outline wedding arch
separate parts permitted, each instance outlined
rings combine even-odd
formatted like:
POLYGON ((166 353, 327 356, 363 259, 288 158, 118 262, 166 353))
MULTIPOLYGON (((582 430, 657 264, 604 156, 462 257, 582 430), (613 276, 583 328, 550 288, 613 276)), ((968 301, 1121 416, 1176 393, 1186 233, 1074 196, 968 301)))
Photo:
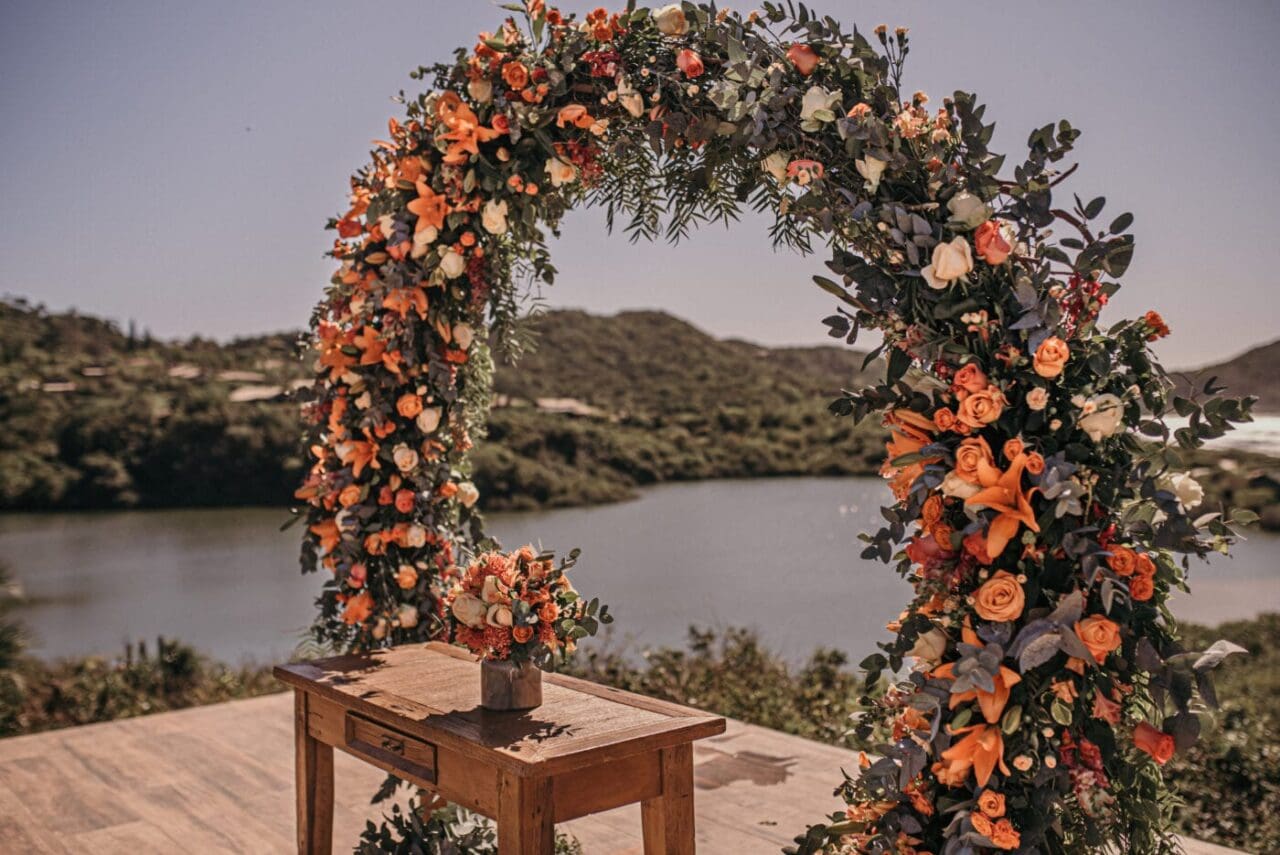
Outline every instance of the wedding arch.
POLYGON ((1206 672, 1233 648, 1227 644, 1191 656, 1179 646, 1165 599, 1185 584, 1189 557, 1226 549, 1243 517, 1207 512, 1179 454, 1247 419, 1251 401, 1179 395, 1147 346, 1169 331, 1156 312, 1101 328, 1098 317, 1132 258, 1131 215, 1101 219, 1105 200, 1060 202, 1054 193, 1078 132, 1064 121, 1035 130, 1018 162, 987 150, 993 131, 974 95, 959 92, 938 102, 902 89, 907 30, 847 31, 801 4, 768 2, 748 16, 689 2, 574 18, 533 0, 451 62, 416 71, 432 90, 412 97, 351 183, 350 207, 331 223, 338 269, 313 318, 317 379, 306 406, 314 465, 298 496, 308 504, 303 571, 327 570, 314 632, 321 641, 352 650, 453 636, 455 620, 443 604, 461 562, 492 543, 483 534, 467 453, 482 436, 491 397, 492 349, 512 340, 522 286, 555 276, 545 240, 571 205, 596 204, 633 238, 682 238, 700 223, 732 221, 744 207, 773 214, 776 243, 829 253, 830 276, 814 277, 840 304, 824 324, 850 345, 863 329, 881 332, 885 380, 832 402, 834 417, 881 416, 890 433, 884 470, 895 498, 862 555, 894 565, 916 594, 890 626, 896 637, 864 661, 867 709, 856 730, 875 750, 840 788, 849 808, 805 834, 802 851, 911 853, 1173 851, 1159 766, 1198 735, 1197 710, 1214 699, 1206 672), (1171 434, 1162 417, 1173 410, 1190 422, 1171 434))

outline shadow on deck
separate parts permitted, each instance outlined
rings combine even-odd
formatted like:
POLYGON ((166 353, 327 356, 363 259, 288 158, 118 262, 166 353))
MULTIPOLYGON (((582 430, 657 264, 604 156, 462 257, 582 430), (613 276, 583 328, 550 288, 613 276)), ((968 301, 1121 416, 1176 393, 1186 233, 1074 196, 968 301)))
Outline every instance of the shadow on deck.
MULTIPOLYGON (((2 740, 0 753, 0 848, 11 852, 143 855, 150 853, 286 853, 294 851, 293 696, 285 694, 2 740)), ((731 720, 725 734, 695 744, 695 771, 698 851, 707 855, 750 855, 776 852, 806 825, 841 807, 831 793, 842 766, 853 769, 857 762, 850 752, 731 720)), ((377 819, 385 807, 368 804, 384 773, 338 751, 336 755, 335 852, 351 851, 367 819, 377 819)), ((575 820, 561 827, 579 837, 587 855, 637 855, 641 854, 639 807, 633 806, 575 820)), ((1205 844, 1187 843, 1190 855, 1220 855, 1233 851, 1205 844)))

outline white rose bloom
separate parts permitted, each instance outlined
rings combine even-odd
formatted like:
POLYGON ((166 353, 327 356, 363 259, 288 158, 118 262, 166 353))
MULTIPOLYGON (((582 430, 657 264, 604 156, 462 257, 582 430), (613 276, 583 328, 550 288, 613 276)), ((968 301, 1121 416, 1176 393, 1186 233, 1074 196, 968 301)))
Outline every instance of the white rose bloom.
POLYGON ((858 172, 866 181, 866 189, 873 193, 877 191, 881 178, 888 162, 870 156, 855 161, 855 166, 858 172))
POLYGON ((656 26, 663 35, 670 36, 681 36, 686 34, 689 28, 687 18, 679 3, 666 6, 653 13, 656 26))
POLYGON ((560 187, 577 179, 577 169, 573 164, 558 158, 549 158, 546 163, 545 170, 553 186, 560 187))
POLYGON ((909 655, 919 660, 921 665, 931 667, 940 661, 945 652, 947 644, 947 636, 939 629, 935 628, 918 636, 916 642, 909 655))
POLYGON ((481 599, 487 604, 495 604, 507 602, 509 597, 500 580, 497 576, 491 575, 485 578, 482 586, 481 599))
POLYGON ((426 545, 426 529, 419 525, 413 524, 408 528, 405 540, 409 548, 420 548, 426 545))
POLYGON ((388 239, 391 237, 394 225, 394 218, 388 214, 378 218, 377 223, 384 237, 388 239))
POLYGON ((835 109, 841 104, 841 91, 830 91, 816 85, 809 88, 803 97, 801 107, 801 121, 811 123, 835 121, 835 109))
POLYGON ((438 230, 433 226, 429 226, 413 234, 412 250, 410 254, 412 258, 417 259, 424 257, 430 250, 431 247, 435 242, 438 236, 438 230))
POLYGON ((982 488, 961 478, 953 469, 944 479, 940 487, 941 492, 946 496, 963 499, 967 499, 978 493, 982 488))
POLYGON ((460 276, 465 272, 467 264, 463 255, 450 248, 441 259, 439 266, 444 275, 449 279, 453 279, 460 276))
POLYGON ((492 83, 488 80, 484 79, 477 79, 469 82, 468 87, 468 91, 471 97, 477 102, 483 104, 487 103, 492 99, 493 87, 492 83))
POLYGON ((402 629, 410 629, 416 626, 419 620, 419 616, 417 608, 408 604, 402 604, 396 612, 396 619, 402 629))
POLYGON ((944 289, 953 281, 968 275, 973 270, 973 261, 970 246, 964 237, 956 237, 952 241, 935 246, 932 256, 932 262, 921 271, 929 287, 938 290, 944 289))
POLYGON ((418 465, 419 459, 418 453, 407 445, 403 443, 396 445, 393 451, 393 459, 398 469, 402 472, 408 472, 413 470, 418 465))
POLYGON ((947 206, 952 216, 952 220, 969 229, 975 229, 989 218, 992 214, 990 207, 977 197, 967 192, 962 192, 952 197, 947 206))
POLYGON ((482 210, 482 225, 490 234, 499 235, 505 234, 508 229, 508 203, 504 201, 489 200, 482 210))
POLYGON ((472 594, 463 592, 456 597, 451 608, 452 613, 457 620, 471 628, 478 629, 483 627, 488 609, 487 605, 472 594))
POLYGON ((434 433, 440 424, 442 416, 442 410, 438 407, 426 407, 420 412, 415 421, 418 428, 422 433, 427 434, 434 433))
POLYGON ((490 626, 499 627, 510 627, 513 623, 513 616, 511 608, 507 605, 495 604, 490 607, 486 615, 486 621, 490 626))
POLYGON ((1204 493, 1202 486, 1188 473, 1180 473, 1170 476, 1167 480, 1167 488, 1175 494, 1181 507, 1184 511, 1196 507, 1203 501, 1204 493))
POLYGON ((1080 409, 1086 414, 1078 420, 1078 425, 1095 442, 1114 435, 1120 429, 1123 419, 1123 404, 1120 398, 1113 394, 1107 393, 1089 398, 1080 409))
POLYGON ((465 351, 469 349, 474 339, 474 330, 469 324, 463 323, 459 323, 453 327, 452 332, 454 343, 461 349, 465 351))
POLYGON ((762 170, 769 174, 780 184, 786 183, 786 171, 790 160, 787 154, 780 152, 774 152, 761 161, 761 166, 762 170))
POLYGON ((480 494, 478 489, 472 482, 463 482, 458 485, 458 491, 457 495, 462 505, 467 508, 473 507, 478 500, 480 494))
POLYGON ((619 101, 622 105, 633 118, 639 118, 644 112, 644 100, 642 95, 633 88, 629 81, 624 79, 618 85, 617 92, 619 101))

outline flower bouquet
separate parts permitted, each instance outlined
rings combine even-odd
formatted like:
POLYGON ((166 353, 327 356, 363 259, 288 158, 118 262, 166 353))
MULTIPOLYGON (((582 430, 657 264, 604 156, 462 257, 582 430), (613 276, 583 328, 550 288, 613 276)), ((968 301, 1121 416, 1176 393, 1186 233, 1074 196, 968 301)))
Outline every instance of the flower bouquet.
POLYGON ((482 706, 494 710, 529 709, 541 704, 541 669, 551 669, 574 650, 579 639, 595 635, 600 625, 613 622, 607 607, 595 599, 585 602, 572 586, 565 572, 577 563, 578 549, 557 564, 553 553, 539 553, 527 545, 511 553, 487 552, 474 559, 448 595, 448 606, 456 622, 454 639, 482 658, 481 677, 482 706))

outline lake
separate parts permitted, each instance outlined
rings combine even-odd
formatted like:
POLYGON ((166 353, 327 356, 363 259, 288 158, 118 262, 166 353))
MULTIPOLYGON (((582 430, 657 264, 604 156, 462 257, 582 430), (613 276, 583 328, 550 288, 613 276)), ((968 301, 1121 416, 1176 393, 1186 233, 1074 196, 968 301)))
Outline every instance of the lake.
MULTIPOLYGON (((581 546, 584 555, 572 578, 581 591, 607 601, 618 618, 609 644, 634 650, 652 644, 682 644, 689 624, 711 627, 750 626, 794 661, 821 645, 844 649, 859 661, 909 599, 909 588, 887 565, 860 560, 858 532, 877 527, 879 505, 889 494, 882 481, 872 478, 796 478, 661 485, 644 491, 636 501, 598 507, 491 515, 490 528, 508 547, 530 542, 563 552, 581 546)), ((232 509, 0 515, 0 557, 11 564, 32 604, 22 612, 37 653, 46 657, 120 651, 125 639, 179 638, 225 660, 266 662, 287 657, 310 621, 320 576, 299 574, 296 553, 300 529, 278 530, 288 517, 284 509, 232 509)), ((1280 609, 1280 537, 1258 533, 1238 546, 1235 556, 1193 565, 1194 598, 1178 595, 1173 608, 1181 618, 1210 623, 1280 609)))

